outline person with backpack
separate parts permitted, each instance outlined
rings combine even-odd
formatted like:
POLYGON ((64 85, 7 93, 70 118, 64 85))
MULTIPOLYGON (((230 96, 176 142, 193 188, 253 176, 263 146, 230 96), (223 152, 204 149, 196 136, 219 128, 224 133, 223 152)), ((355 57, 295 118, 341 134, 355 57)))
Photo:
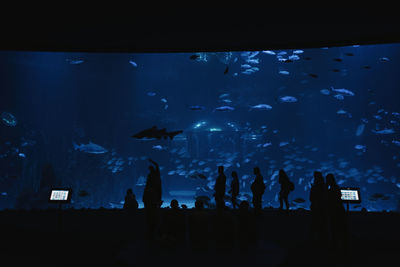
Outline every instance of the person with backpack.
POLYGON ((288 197, 289 193, 294 190, 294 183, 291 181, 290 181, 288 176, 284 170, 280 168, 279 173, 279 184, 281 185, 281 189, 279 193, 280 209, 281 211, 283 208, 283 202, 285 202, 286 208, 286 210, 289 210, 289 206, 288 197))

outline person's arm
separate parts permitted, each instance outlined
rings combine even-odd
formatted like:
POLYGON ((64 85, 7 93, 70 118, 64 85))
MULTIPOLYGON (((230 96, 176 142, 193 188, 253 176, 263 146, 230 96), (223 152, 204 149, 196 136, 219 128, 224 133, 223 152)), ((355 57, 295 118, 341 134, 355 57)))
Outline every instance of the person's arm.
POLYGON ((157 162, 156 162, 151 159, 149 159, 149 163, 150 162, 154 165, 155 165, 157 171, 160 172, 159 166, 157 162))

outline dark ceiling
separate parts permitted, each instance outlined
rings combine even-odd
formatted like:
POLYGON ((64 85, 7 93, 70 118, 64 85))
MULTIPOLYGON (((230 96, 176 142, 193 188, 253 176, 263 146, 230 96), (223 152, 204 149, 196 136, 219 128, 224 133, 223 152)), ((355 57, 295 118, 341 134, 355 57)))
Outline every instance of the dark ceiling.
POLYGON ((74 51, 107 52, 144 52, 195 51, 252 50, 318 47, 342 45, 386 43, 400 42, 399 16, 393 7, 381 7, 373 9, 351 8, 338 7, 334 8, 310 8, 264 7, 260 5, 237 8, 190 8, 166 9, 160 8, 156 10, 146 7, 129 9, 125 12, 96 12, 92 10, 83 10, 73 8, 65 12, 27 12, 23 14, 15 12, 0 18, 1 36, 0 48, 6 50, 74 51))

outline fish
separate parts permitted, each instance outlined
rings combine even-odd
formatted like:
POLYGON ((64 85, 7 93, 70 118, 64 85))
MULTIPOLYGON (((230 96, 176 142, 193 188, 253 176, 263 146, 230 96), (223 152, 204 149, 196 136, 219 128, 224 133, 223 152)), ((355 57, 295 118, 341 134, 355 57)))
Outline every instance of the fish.
POLYGON ((297 102, 297 98, 292 96, 284 96, 279 98, 280 102, 285 103, 292 103, 297 102))
POLYGON ((364 65, 360 68, 366 69, 370 69, 372 68, 368 65, 364 65))
POLYGON ((229 99, 223 99, 222 102, 228 103, 232 103, 233 102, 229 99))
POLYGON ((154 96, 157 94, 154 92, 149 92, 148 91, 147 96, 154 96))
POLYGON ((227 93, 223 93, 225 94, 222 94, 218 97, 220 98, 224 98, 229 96, 229 94, 227 93))
POLYGON ((332 69, 332 73, 333 72, 337 73, 341 71, 338 69, 332 69))
POLYGON ((22 158, 26 158, 26 155, 23 153, 19 153, 18 156, 22 158))
POLYGON ((360 124, 357 128, 356 132, 356 136, 361 136, 363 133, 365 128, 365 124, 360 124))
POLYGON ((260 104, 252 106, 251 105, 250 110, 256 109, 257 110, 270 110, 273 108, 270 105, 266 104, 260 104))
POLYGON ((330 95, 330 91, 327 89, 322 89, 321 88, 320 93, 326 95, 330 95))
POLYGON ((190 106, 189 109, 193 110, 197 110, 195 111, 199 110, 203 110, 206 108, 204 106, 196 105, 192 105, 194 106, 190 106))
POLYGON ((279 74, 285 75, 289 75, 289 72, 284 70, 280 71, 279 70, 279 74))
POLYGON ((226 75, 229 71, 229 66, 226 66, 225 70, 224 71, 224 75, 226 75))
POLYGON ((153 145, 153 147, 151 147, 155 150, 156 150, 160 151, 163 150, 163 147, 160 145, 153 145))
POLYGON ((304 51, 299 49, 295 50, 291 53, 296 54, 300 54, 304 53, 304 51))
POLYGON ((362 150, 364 153, 366 150, 366 146, 364 145, 355 145, 355 147, 354 148, 358 150, 362 150))
POLYGON ((400 141, 394 140, 392 140, 392 143, 398 146, 400 146, 400 141))
POLYGON ((165 98, 161 98, 161 102, 167 103, 167 100, 165 98))
POLYGON ((335 98, 339 100, 344 100, 344 96, 340 94, 336 94, 338 95, 334 95, 335 98))
POLYGON ((354 56, 354 54, 352 53, 345 53, 346 56, 354 56))
POLYGON ((8 112, 2 112, 1 116, 0 116, 2 121, 6 126, 15 127, 17 125, 17 121, 16 117, 12 114, 8 112))
POLYGON ((84 190, 80 190, 78 193, 78 194, 80 197, 84 197, 89 196, 89 193, 88 192, 84 190))
POLYGON ((131 136, 132 137, 138 139, 157 139, 159 140, 163 138, 164 139, 170 138, 170 140, 173 140, 174 137, 179 134, 183 133, 183 130, 181 130, 169 132, 166 131, 166 128, 161 129, 157 129, 156 125, 151 128, 149 128, 141 131, 131 136))
POLYGON ((342 59, 338 58, 334 58, 336 59, 332 59, 337 62, 342 62, 342 59))
POLYGON ((252 66, 248 64, 242 64, 241 67, 244 68, 251 68, 252 66))
POLYGON ((318 78, 318 75, 317 74, 309 73, 308 75, 313 78, 318 78))
POLYGON ((236 109, 230 106, 221 106, 216 108, 215 107, 214 111, 219 111, 223 112, 232 111, 236 109))
POLYGON ((200 55, 199 54, 195 54, 193 55, 192 55, 189 57, 191 61, 192 60, 196 60, 200 58, 200 55))
POLYGON ((295 203, 303 203, 306 201, 302 198, 297 198, 293 200, 295 203))
POLYGON ((191 178, 194 179, 200 178, 198 179, 204 179, 204 180, 208 178, 203 174, 199 173, 195 173, 188 176, 191 178))
POLYGON ((335 89, 334 87, 331 87, 331 90, 335 92, 336 92, 350 96, 354 96, 355 94, 351 91, 343 88, 339 89, 335 89))
POLYGON ((129 60, 129 62, 132 66, 136 68, 138 66, 137 63, 132 60, 129 60))
POLYGON ((276 55, 276 53, 272 51, 268 50, 265 50, 261 52, 269 55, 276 55))
POLYGON ((66 59, 67 62, 72 65, 79 65, 85 62, 83 61, 85 60, 79 59, 66 59))
POLYGON ((379 61, 382 62, 389 62, 390 60, 390 59, 386 57, 383 57, 379 58, 379 61))
POLYGON ((281 147, 285 146, 289 144, 289 142, 280 142, 279 146, 281 147))
POLYGON ((384 128, 386 129, 380 130, 371 130, 373 133, 378 134, 392 134, 396 132, 392 129, 384 128))
POLYGON ((74 149, 83 152, 93 154, 100 154, 107 153, 108 151, 108 150, 99 145, 95 144, 90 141, 88 142, 90 143, 86 144, 77 145, 75 142, 73 143, 74 149))
POLYGON ((291 60, 293 62, 295 60, 299 60, 300 58, 300 57, 296 55, 292 55, 288 57, 290 58, 287 60, 291 60))

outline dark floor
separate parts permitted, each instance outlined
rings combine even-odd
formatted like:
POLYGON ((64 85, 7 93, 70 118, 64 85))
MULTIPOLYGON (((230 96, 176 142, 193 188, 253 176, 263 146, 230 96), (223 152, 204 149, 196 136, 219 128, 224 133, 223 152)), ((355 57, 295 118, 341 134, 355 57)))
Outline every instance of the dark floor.
MULTIPOLYGON (((221 250, 216 248, 214 240, 210 240, 208 250, 204 252, 193 251, 187 241, 176 249, 167 248, 158 241, 147 243, 144 238, 144 223, 142 210, 130 222, 122 211, 114 210, 87 210, 83 211, 28 211, 24 212, 4 211, 0 213, 1 236, 0 257, 3 266, 21 266, 27 264, 62 266, 104 265, 111 266, 395 266, 392 262, 397 262, 400 249, 399 214, 364 214, 350 213, 349 218, 349 228, 350 232, 349 243, 350 250, 347 258, 338 259, 325 247, 313 247, 309 240, 309 214, 304 212, 281 213, 277 211, 264 211, 257 223, 259 238, 253 249, 242 251, 235 243, 232 249, 221 250)), ((209 211, 211 215, 215 211, 209 211)))

